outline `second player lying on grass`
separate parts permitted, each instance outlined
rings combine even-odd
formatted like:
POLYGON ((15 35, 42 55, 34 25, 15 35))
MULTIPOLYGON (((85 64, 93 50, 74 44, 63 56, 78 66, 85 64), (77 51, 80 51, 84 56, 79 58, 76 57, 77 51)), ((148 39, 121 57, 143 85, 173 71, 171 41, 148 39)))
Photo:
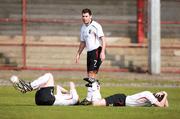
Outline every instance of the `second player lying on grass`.
POLYGON ((149 107, 153 106, 160 107, 166 107, 170 106, 168 104, 167 96, 168 94, 164 91, 159 92, 155 93, 153 93, 149 91, 144 91, 131 95, 127 95, 127 96, 124 94, 116 94, 106 97, 106 98, 95 101, 93 103, 94 106, 130 106, 135 107, 139 106, 140 107, 145 106, 149 106, 149 107))
POLYGON ((54 88, 55 88, 53 75, 51 73, 47 73, 42 76, 41 76, 37 79, 29 83, 30 82, 26 82, 20 79, 16 76, 12 76, 10 79, 10 80, 15 88, 21 92, 24 93, 36 90, 35 99, 35 103, 38 105, 74 105, 78 103, 79 101, 79 97, 75 88, 75 84, 72 82, 70 82, 70 91, 68 91, 59 85, 57 85, 57 92, 54 96, 54 88))

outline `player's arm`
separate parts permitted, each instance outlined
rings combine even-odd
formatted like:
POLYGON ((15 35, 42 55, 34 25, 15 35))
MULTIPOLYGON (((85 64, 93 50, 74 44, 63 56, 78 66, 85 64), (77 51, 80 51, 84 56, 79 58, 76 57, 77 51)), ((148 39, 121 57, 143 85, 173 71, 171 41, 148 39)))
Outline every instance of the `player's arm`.
POLYGON ((59 91, 64 94, 69 93, 68 90, 67 90, 59 85, 57 85, 57 93, 58 95, 59 91))
POLYGON ((76 55, 76 63, 78 63, 80 58, 80 56, 82 52, 86 45, 84 41, 81 41, 79 47, 79 48, 76 55))
POLYGON ((160 101, 161 102, 157 101, 153 104, 158 107, 168 107, 167 93, 165 91, 161 92, 165 95, 164 96, 162 100, 160 101))
POLYGON ((102 50, 100 56, 101 60, 104 61, 105 59, 105 52, 106 44, 105 37, 103 36, 101 37, 100 38, 102 42, 102 50))
POLYGON ((167 98, 166 99, 164 107, 169 107, 169 104, 167 98))

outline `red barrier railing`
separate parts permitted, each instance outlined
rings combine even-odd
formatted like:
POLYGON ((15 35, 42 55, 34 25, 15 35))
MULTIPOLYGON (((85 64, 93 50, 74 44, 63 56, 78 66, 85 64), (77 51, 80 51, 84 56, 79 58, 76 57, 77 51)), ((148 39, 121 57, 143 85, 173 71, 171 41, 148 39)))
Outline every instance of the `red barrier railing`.
POLYGON ((139 44, 144 43, 144 38, 145 40, 144 35, 144 9, 145 3, 144 5, 144 0, 137 0, 137 35, 138 43, 141 43, 139 44))
POLYGON ((26 0, 22 0, 22 56, 23 66, 22 66, 25 70, 26 66, 26 28, 27 24, 26 19, 26 12, 27 6, 26 2, 28 2, 26 0))

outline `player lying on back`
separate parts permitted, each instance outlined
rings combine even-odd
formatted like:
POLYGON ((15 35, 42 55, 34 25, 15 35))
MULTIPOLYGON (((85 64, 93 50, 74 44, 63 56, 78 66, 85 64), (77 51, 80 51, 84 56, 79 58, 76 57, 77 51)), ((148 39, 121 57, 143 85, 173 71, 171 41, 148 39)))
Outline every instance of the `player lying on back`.
POLYGON ((145 91, 141 92, 131 95, 127 95, 120 93, 122 94, 115 94, 107 97, 103 99, 101 98, 100 87, 99 83, 97 81, 93 82, 90 82, 89 80, 85 80, 89 82, 88 89, 88 93, 87 97, 89 97, 92 102, 90 103, 85 104, 83 105, 88 105, 92 104, 94 106, 130 106, 135 107, 140 106, 138 107, 147 106, 166 107, 168 107, 168 100, 167 98, 168 94, 164 91, 159 92, 155 93, 153 93, 149 91, 145 91))
POLYGON ((149 106, 164 107, 168 107, 168 105, 169 107, 167 98, 168 94, 164 91, 158 92, 153 94, 152 92, 148 91, 142 91, 144 92, 140 92, 133 95, 127 95, 127 96, 124 94, 115 94, 100 100, 95 101, 93 102, 93 106, 130 106, 135 107, 140 106, 138 107, 147 106, 151 107, 149 106))
POLYGON ((51 73, 47 73, 35 80, 30 83, 31 82, 26 82, 22 80, 21 80, 16 76, 12 76, 10 79, 10 80, 15 88, 21 92, 24 93, 29 92, 35 90, 36 90, 35 99, 36 104, 39 105, 73 105, 78 104, 79 100, 79 97, 75 88, 75 84, 72 82, 70 82, 70 90, 69 92, 61 86, 57 85, 57 92, 55 96, 54 93, 54 88, 55 88, 53 75, 51 73))

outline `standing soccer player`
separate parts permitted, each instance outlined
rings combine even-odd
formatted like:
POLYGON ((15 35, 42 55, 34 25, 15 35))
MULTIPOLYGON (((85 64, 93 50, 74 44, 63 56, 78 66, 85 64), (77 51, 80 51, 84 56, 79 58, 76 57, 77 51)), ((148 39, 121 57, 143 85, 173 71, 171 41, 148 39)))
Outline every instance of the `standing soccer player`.
MULTIPOLYGON (((104 62, 105 58, 105 50, 106 44, 104 34, 101 25, 92 19, 92 14, 91 10, 86 8, 82 10, 82 18, 83 24, 81 28, 80 39, 81 40, 78 51, 77 52, 76 59, 76 63, 78 63, 80 58, 80 56, 82 52, 85 47, 87 48, 87 78, 85 78, 83 79, 89 83, 85 85, 88 87, 92 87, 92 84, 95 82, 97 82, 96 76, 98 72, 100 66, 103 60, 104 62)), ((88 96, 91 94, 87 94, 87 98, 85 99, 88 101, 92 101, 92 97, 88 96)), ((88 90, 91 90, 91 88, 88 88, 88 90)))

